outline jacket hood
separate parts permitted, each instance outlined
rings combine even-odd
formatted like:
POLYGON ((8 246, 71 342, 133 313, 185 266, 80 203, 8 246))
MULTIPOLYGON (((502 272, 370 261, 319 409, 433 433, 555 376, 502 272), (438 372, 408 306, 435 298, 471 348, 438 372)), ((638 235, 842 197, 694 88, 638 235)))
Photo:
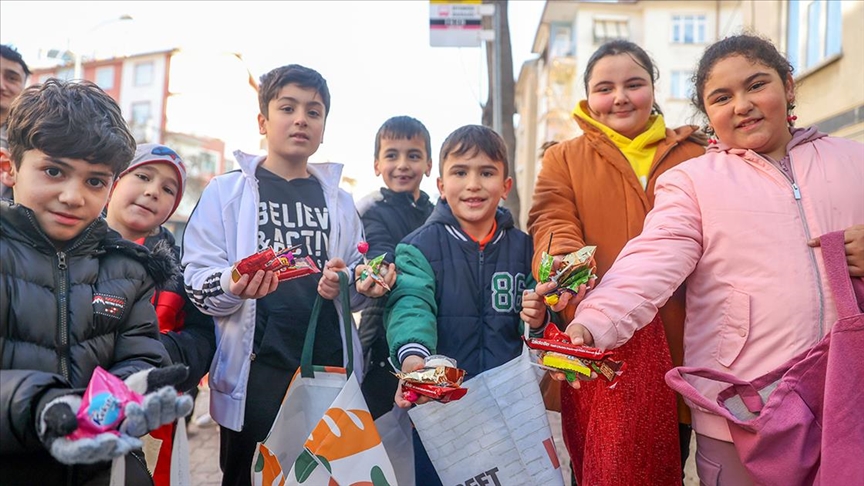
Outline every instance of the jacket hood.
MULTIPOLYGON (((157 247, 152 252, 146 248, 133 242, 123 239, 120 234, 109 228, 104 218, 100 217, 95 220, 76 238, 68 242, 62 250, 70 256, 85 255, 99 255, 109 251, 117 251, 141 263, 159 288, 174 284, 181 274, 180 269, 173 255, 172 246, 165 244, 164 249, 157 247)), ((58 251, 37 224, 31 209, 3 199, 0 203, 0 215, 3 221, 0 231, 5 237, 20 241, 47 254, 57 253, 58 251)))
MULTIPOLYGON (((792 137, 786 147, 786 154, 794 148, 800 145, 814 141, 827 136, 827 134, 819 131, 816 126, 812 126, 805 128, 792 128, 791 133, 792 137)), ((737 155, 742 155, 750 150, 749 149, 735 148, 730 146, 722 141, 719 141, 715 144, 708 145, 707 153, 714 153, 725 152, 737 155)))
MULTIPOLYGON (((307 171, 319 181, 325 193, 337 189, 340 181, 344 165, 339 163, 328 162, 326 163, 307 163, 307 171)), ((246 153, 240 150, 235 150, 233 154, 243 174, 247 177, 255 179, 255 172, 257 168, 265 159, 266 155, 255 155, 246 153)))
MULTIPOLYGON (((432 213, 427 221, 427 224, 442 224, 454 226, 461 229, 460 223, 453 214, 450 205, 443 199, 439 199, 432 213)), ((514 227, 514 220, 510 211, 506 208, 499 206, 496 211, 495 218, 499 230, 506 230, 514 227)))
POLYGON ((180 267, 174 255, 173 245, 163 239, 150 250, 146 247, 125 239, 120 234, 109 228, 104 240, 104 249, 116 251, 140 262, 154 281, 158 289, 170 288, 176 285, 182 275, 180 267))
MULTIPOLYGON (((54 246, 37 222, 33 211, 29 208, 4 199, 0 203, 0 217, 4 223, 0 227, 0 233, 10 238, 21 241, 45 253, 57 253, 58 249, 54 246)), ((100 217, 95 220, 75 238, 67 242, 61 250, 71 255, 84 253, 88 254, 94 252, 109 230, 108 226, 104 218, 100 217)))

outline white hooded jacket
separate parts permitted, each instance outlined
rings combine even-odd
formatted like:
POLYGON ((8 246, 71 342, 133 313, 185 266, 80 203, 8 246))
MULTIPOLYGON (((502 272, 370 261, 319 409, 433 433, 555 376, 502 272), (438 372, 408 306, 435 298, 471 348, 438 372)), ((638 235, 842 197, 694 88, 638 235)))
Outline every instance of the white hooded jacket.
MULTIPOLYGON (((215 422, 234 431, 242 430, 256 319, 256 300, 240 298, 229 291, 231 269, 234 263, 257 252, 259 190, 255 171, 265 157, 234 151, 240 169, 213 178, 203 192, 197 206, 191 215, 183 237, 182 263, 187 292, 194 303, 205 313, 213 316, 217 326, 216 333, 217 349, 210 371, 210 412, 215 422)), ((351 268, 362 258, 355 245, 364 239, 362 225, 350 194, 338 187, 343 166, 336 163, 308 164, 307 170, 321 185, 332 222, 327 250, 329 258, 341 257, 351 268)), ((343 358, 347 363, 348 339, 353 345, 354 369, 358 377, 362 377, 362 353, 357 332, 347 339, 342 330, 343 358)), ((359 310, 368 301, 351 286, 350 293, 352 310, 359 310)), ((334 302, 341 321, 342 311, 337 298, 334 302)))

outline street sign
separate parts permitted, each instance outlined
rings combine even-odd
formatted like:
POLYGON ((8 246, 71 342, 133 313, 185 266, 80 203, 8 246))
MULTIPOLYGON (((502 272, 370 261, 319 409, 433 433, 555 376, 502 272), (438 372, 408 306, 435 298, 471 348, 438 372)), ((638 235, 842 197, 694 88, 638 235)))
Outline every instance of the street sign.
POLYGON ((482 18, 481 7, 482 0, 430 0, 430 47, 479 47, 481 43, 481 22, 482 18))

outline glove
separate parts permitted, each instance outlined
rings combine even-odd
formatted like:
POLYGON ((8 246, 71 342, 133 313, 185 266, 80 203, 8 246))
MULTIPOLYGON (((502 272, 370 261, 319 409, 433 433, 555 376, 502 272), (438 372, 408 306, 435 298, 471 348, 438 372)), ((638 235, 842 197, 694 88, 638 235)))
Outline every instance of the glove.
POLYGON ((135 373, 123 382, 132 390, 144 396, 141 404, 131 402, 126 405, 125 412, 126 417, 118 430, 123 434, 134 437, 139 437, 166 424, 171 423, 190 414, 194 405, 193 400, 189 395, 179 394, 173 385, 183 382, 188 375, 188 367, 178 364, 163 368, 153 368, 135 373))
POLYGON ((129 451, 143 447, 141 441, 133 437, 108 433, 104 433, 91 438, 83 438, 76 440, 70 440, 65 437, 78 428, 76 413, 80 407, 82 400, 81 396, 69 394, 53 399, 44 408, 39 417, 37 430, 41 440, 52 456, 60 462, 67 465, 80 464, 91 464, 99 462, 109 461, 118 456, 126 455, 129 451))

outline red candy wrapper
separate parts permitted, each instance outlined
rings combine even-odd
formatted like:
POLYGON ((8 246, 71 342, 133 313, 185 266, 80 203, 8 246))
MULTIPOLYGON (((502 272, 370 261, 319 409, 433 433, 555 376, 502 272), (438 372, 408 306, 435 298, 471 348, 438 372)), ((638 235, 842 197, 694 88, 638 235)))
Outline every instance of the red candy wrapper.
POLYGON ((456 362, 448 358, 435 355, 426 358, 427 367, 405 373, 393 373, 402 381, 403 396, 406 400, 413 403, 422 395, 444 403, 460 399, 467 393, 468 389, 461 387, 466 371, 450 365, 456 362), (445 365, 433 365, 433 363, 443 361, 450 362, 445 365))
POLYGON ((84 438, 91 438, 103 433, 108 432, 119 435, 118 429, 125 417, 125 406, 131 402, 141 403, 143 399, 141 395, 130 390, 122 380, 97 366, 93 374, 83 397, 81 405, 76 415, 78 423, 78 428, 66 437, 72 440, 84 438))
POLYGON ((408 393, 412 392, 420 395, 425 396, 444 403, 460 399, 467 393, 468 388, 442 386, 430 384, 417 384, 405 381, 402 386, 403 393, 408 393))
POLYGON ((529 348, 543 352, 553 352, 577 358, 587 366, 613 384, 626 368, 626 363, 614 360, 614 351, 605 351, 595 348, 582 345, 574 345, 567 334, 561 331, 555 325, 548 325, 544 332, 544 338, 529 338, 525 340, 529 348))
POLYGON ((298 247, 294 246, 283 250, 277 253, 271 248, 266 248, 243 259, 235 265, 232 271, 232 279, 235 283, 244 275, 253 274, 260 270, 276 272, 279 281, 289 280, 320 272, 320 270, 310 257, 296 258, 293 253, 298 247))

